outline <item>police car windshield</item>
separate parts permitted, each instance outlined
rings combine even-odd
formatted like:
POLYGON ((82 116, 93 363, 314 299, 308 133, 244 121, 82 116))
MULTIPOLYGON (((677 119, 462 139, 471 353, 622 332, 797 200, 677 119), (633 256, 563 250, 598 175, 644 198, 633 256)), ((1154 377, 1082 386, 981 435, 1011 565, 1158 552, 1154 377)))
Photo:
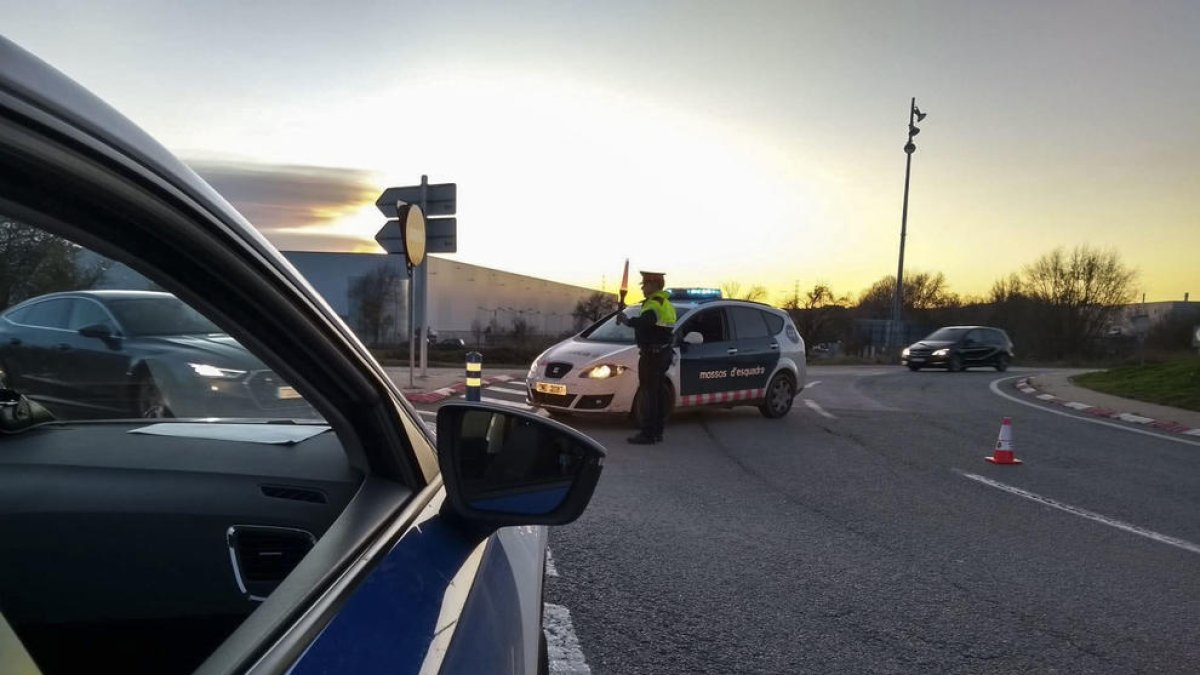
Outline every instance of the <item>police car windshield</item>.
MULTIPOLYGON (((597 342, 620 344, 635 344, 635 334, 632 327, 617 323, 616 318, 617 314, 615 313, 597 322, 580 334, 581 339, 597 342)), ((630 307, 625 310, 625 314, 631 318, 640 315, 640 307, 630 307)))

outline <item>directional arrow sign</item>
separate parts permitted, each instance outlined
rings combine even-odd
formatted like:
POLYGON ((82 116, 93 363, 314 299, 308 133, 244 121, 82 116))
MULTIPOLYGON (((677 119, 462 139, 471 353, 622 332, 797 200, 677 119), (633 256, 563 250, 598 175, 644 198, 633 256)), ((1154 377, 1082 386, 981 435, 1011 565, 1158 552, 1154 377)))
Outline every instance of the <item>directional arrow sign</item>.
MULTIPOLYGON (((430 217, 455 215, 456 211, 456 205, 457 183, 443 183, 441 184, 430 184, 426 186, 425 216, 430 217)), ((376 206, 384 215, 390 218, 397 218, 396 202, 401 201, 412 204, 420 204, 421 186, 390 187, 385 190, 377 200, 376 206)))
MULTIPOLYGON (((457 252, 456 240, 457 218, 449 218, 430 218, 426 220, 426 238, 425 247, 427 253, 453 253, 457 252)), ((374 237, 384 250, 390 253, 403 254, 404 250, 403 238, 399 221, 395 220, 388 220, 374 237)))

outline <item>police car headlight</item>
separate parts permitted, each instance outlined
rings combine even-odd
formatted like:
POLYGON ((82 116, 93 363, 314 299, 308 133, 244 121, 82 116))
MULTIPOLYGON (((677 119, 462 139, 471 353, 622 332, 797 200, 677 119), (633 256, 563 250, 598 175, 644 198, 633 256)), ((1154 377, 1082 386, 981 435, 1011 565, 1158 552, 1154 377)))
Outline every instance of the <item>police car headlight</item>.
POLYGON ((933 352, 933 356, 946 356, 950 353, 948 348, 942 348, 944 349, 939 349, 933 352))
POLYGON ((908 357, 906 356, 908 356, 910 352, 909 348, 904 348, 902 351, 902 356, 908 357))
POLYGON ((592 379, 606 379, 618 376, 628 370, 627 366, 603 364, 584 370, 579 376, 592 379))

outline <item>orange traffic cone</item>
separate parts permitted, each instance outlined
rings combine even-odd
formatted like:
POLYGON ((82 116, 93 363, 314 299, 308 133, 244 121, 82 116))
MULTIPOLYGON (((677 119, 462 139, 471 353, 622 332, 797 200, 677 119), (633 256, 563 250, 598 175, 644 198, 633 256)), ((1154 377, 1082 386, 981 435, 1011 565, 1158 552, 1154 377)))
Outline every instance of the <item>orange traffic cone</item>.
POLYGON ((1015 457, 1012 440, 1011 419, 1005 416, 1002 421, 993 456, 984 458, 989 462, 996 464, 1020 464, 1023 462, 1015 457))

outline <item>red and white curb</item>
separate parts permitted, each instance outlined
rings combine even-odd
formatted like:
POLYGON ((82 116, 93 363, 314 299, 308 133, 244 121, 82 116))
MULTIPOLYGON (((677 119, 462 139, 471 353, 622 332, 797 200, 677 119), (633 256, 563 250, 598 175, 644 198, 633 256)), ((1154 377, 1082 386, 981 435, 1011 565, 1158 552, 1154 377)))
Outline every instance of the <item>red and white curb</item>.
MULTIPOLYGON (((407 392, 403 395, 410 403, 437 403, 449 397, 463 393, 466 388, 465 382, 428 392, 407 392)), ((491 378, 484 378, 481 383, 482 388, 492 384, 508 382, 518 378, 512 376, 502 375, 491 378)))
POLYGON ((1040 400, 1072 409, 1093 416, 1117 420, 1149 427, 1168 432, 1200 437, 1200 428, 1192 428, 1174 421, 1151 418, 1128 412, 1123 412, 1102 407, 1074 401, 1069 401, 1048 393, 1042 393, 1030 384, 1030 378, 1021 378, 1016 383, 1016 388, 1023 393, 1031 395, 1040 400))

